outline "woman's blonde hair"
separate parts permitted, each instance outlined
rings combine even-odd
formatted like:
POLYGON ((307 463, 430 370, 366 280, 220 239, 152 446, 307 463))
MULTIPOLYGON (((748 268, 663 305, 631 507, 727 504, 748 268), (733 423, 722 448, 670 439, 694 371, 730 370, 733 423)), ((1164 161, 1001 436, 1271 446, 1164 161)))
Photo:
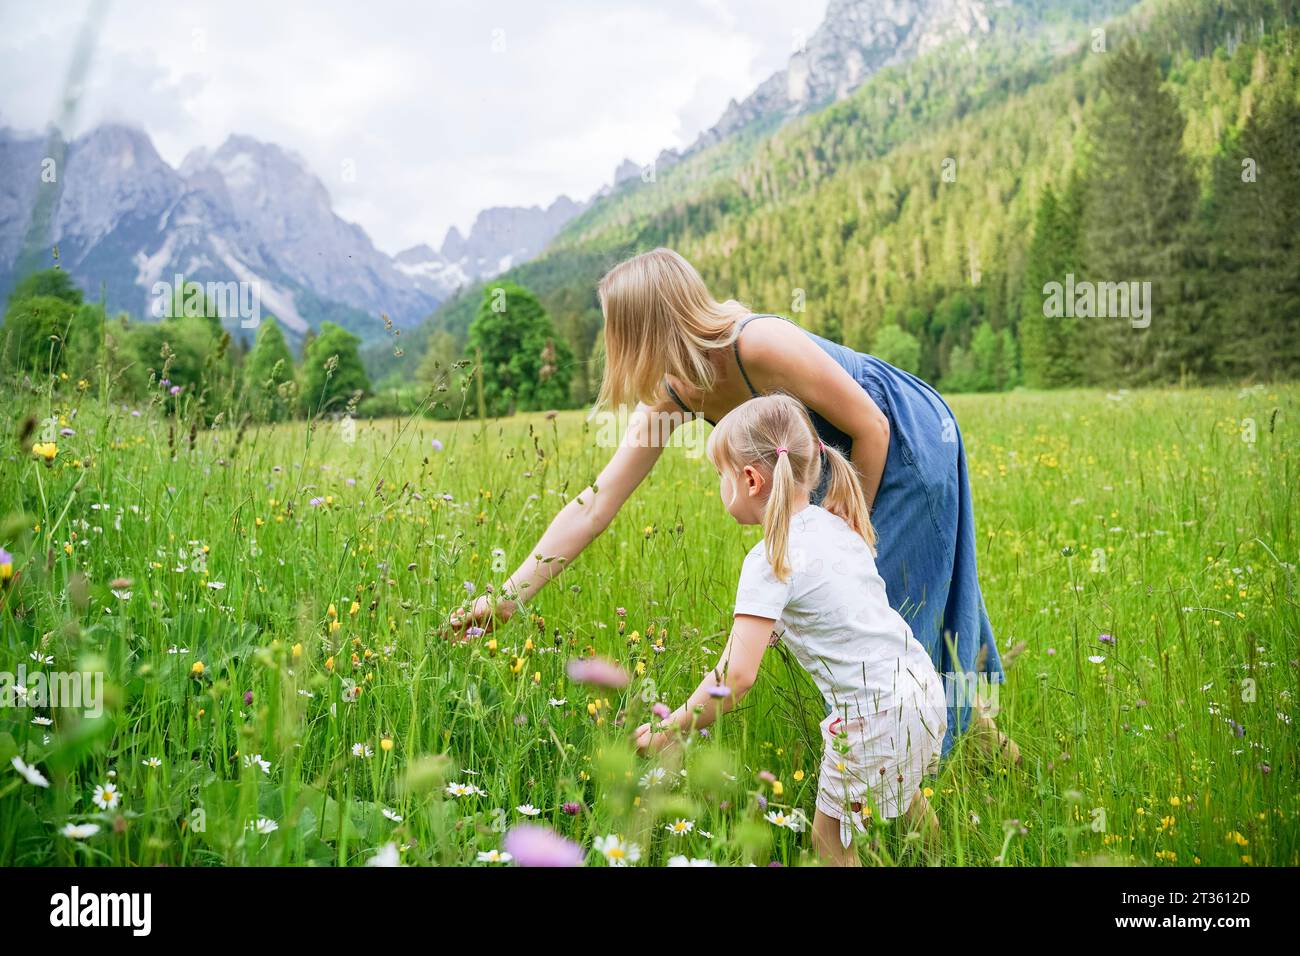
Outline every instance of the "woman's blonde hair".
POLYGON ((666 397, 662 384, 665 372, 701 391, 711 390, 715 372, 707 357, 709 350, 730 345, 735 337, 738 321, 748 315, 750 310, 736 300, 716 301, 693 266, 675 251, 663 247, 633 257, 613 267, 599 282, 598 293, 604 318, 605 370, 596 406, 617 407, 640 401, 655 405, 666 397))
POLYGON ((773 394, 749 399, 722 418, 709 436, 705 451, 716 468, 729 470, 734 476, 748 464, 760 469, 769 480, 771 490, 764 509, 762 522, 766 555, 778 579, 787 581, 791 570, 788 560, 789 527, 797 490, 811 493, 820 483, 823 457, 830 470, 830 483, 820 506, 842 518, 875 552, 876 536, 856 470, 835 447, 821 444, 804 405, 789 395, 773 394))

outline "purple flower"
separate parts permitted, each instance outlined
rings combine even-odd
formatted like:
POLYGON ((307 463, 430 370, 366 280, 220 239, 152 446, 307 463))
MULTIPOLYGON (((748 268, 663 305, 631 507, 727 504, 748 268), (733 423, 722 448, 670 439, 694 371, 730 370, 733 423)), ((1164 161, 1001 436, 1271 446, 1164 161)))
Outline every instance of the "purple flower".
POLYGON ((485 633, 484 628, 476 626, 472 626, 467 629, 467 635, 470 637, 478 637, 485 633))
POLYGON ((757 802, 759 806, 760 810, 766 811, 768 802, 764 795, 761 794, 757 796, 757 802))
POLYGON ((581 803, 573 801, 568 801, 563 803, 561 808, 564 813, 571 816, 575 816, 581 812, 582 808, 581 803))
POLYGON ((244 693, 243 699, 245 706, 251 706, 254 700, 254 696, 253 691, 249 690, 244 693))
POLYGON ((528 717, 526 713, 521 713, 515 716, 514 720, 515 726, 525 726, 528 722, 528 717))
POLYGON ((69 427, 65 427, 60 430, 60 434, 65 437, 70 437, 75 436, 76 432, 71 428, 69 427))
POLYGON ((724 685, 713 685, 707 689, 711 697, 722 698, 729 696, 731 692, 730 688, 724 685))
POLYGON ((567 664, 567 674, 570 679, 577 683, 591 684, 616 689, 626 687, 629 682, 628 674, 622 666, 615 662, 605 658, 593 657, 589 658, 570 658, 567 664))
POLYGON ((324 502, 324 497, 314 497, 309 500, 309 505, 316 507, 321 506, 324 502))
POLYGON ((346 481, 347 486, 351 487, 356 485, 356 478, 347 478, 346 481))
POLYGON ((173 385, 169 390, 169 394, 173 396, 178 396, 181 391, 181 386, 173 385))
POLYGON ((0 546, 0 565, 8 564, 12 564, 13 560, 13 555, 4 548, 0 546))
POLYGON ((463 586, 467 593, 467 595, 473 595, 476 588, 475 584, 470 581, 463 582, 463 586))
POLYGON ((442 442, 436 438, 431 439, 431 447, 433 451, 438 452, 443 450, 444 446, 442 442))
POLYGON ((509 852, 519 866, 530 867, 566 867, 581 866, 585 854, 580 846, 562 837, 546 827, 533 824, 520 824, 511 828, 506 834, 503 841, 504 849, 509 852))
POLYGON ((620 618, 626 618, 626 609, 620 606, 615 608, 616 615, 620 618))
POLYGON ((1240 738, 1245 736, 1246 732, 1244 725, 1240 724, 1235 721, 1229 721, 1232 724, 1234 736, 1240 738))
POLYGON ((708 728, 700 728, 698 732, 701 738, 708 739, 710 735, 708 728))
POLYGON ((160 383, 161 386, 165 388, 171 384, 169 379, 163 378, 160 383))
POLYGON ((1099 641, 1106 644, 1115 645, 1116 641, 1112 635, 1107 633, 1099 634, 1099 641))
POLYGON ((671 712, 667 706, 661 702, 658 702, 653 705, 652 710, 653 714, 661 719, 667 718, 671 712))

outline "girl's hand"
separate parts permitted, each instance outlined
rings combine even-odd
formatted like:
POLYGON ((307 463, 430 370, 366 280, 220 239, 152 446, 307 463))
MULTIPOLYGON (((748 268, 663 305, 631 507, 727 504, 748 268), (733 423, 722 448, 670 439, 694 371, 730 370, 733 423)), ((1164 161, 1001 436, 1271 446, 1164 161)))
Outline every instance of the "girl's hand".
POLYGON ((639 726, 634 733, 633 738, 636 749, 641 756, 646 754, 654 735, 650 723, 646 722, 639 726))
POLYGON ((635 744, 638 754, 644 756, 657 754, 674 745, 677 741, 677 734, 670 732, 654 731, 650 723, 646 723, 638 727, 634 736, 635 744))
POLYGON ((453 635, 459 640, 491 631, 496 621, 506 622, 513 613, 515 608, 514 602, 502 599, 496 602, 494 615, 492 603, 487 596, 480 596, 466 613, 465 609, 457 608, 451 613, 448 624, 453 635), (478 628, 482 630, 470 634, 470 628, 478 628))

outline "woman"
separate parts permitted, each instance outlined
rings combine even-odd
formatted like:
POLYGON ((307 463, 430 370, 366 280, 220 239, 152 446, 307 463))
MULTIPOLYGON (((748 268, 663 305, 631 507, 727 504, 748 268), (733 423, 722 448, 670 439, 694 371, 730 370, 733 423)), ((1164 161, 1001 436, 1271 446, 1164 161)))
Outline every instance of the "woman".
MULTIPOLYGON (((950 711, 942 751, 946 756, 956 735, 977 727, 974 737, 985 750, 1002 750, 1019 763, 1018 749, 974 703, 977 672, 998 683, 1005 678, 977 579, 974 529, 964 449, 952 412, 937 392, 921 380, 882 361, 824 339, 776 315, 754 314, 736 301, 716 302, 695 269, 676 252, 662 248, 633 257, 613 268, 599 283, 599 296, 605 320, 606 369, 599 399, 601 405, 638 404, 626 437, 596 481, 597 493, 588 486, 558 513, 527 558, 503 585, 499 601, 483 597, 453 624, 489 626, 494 614, 504 620, 580 554, 608 525, 657 460, 675 421, 698 414, 712 423, 752 396, 780 391, 798 398, 808 409, 820 439, 844 453, 855 466, 880 537, 879 572, 885 581, 890 604, 904 616, 943 677, 950 711)), ((824 481, 812 500, 817 504, 826 491, 824 481)))

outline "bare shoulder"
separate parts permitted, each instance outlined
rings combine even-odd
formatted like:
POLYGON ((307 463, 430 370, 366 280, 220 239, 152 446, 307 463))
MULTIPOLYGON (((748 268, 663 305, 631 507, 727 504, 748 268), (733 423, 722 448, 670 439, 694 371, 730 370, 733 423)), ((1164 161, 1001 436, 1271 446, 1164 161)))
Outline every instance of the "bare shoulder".
POLYGON ((812 341, 801 327, 781 317, 765 317, 759 320, 748 323, 743 330, 740 347, 746 369, 752 373, 756 371, 761 375, 768 373, 780 377, 779 373, 790 368, 792 363, 816 363, 823 353, 812 341))

